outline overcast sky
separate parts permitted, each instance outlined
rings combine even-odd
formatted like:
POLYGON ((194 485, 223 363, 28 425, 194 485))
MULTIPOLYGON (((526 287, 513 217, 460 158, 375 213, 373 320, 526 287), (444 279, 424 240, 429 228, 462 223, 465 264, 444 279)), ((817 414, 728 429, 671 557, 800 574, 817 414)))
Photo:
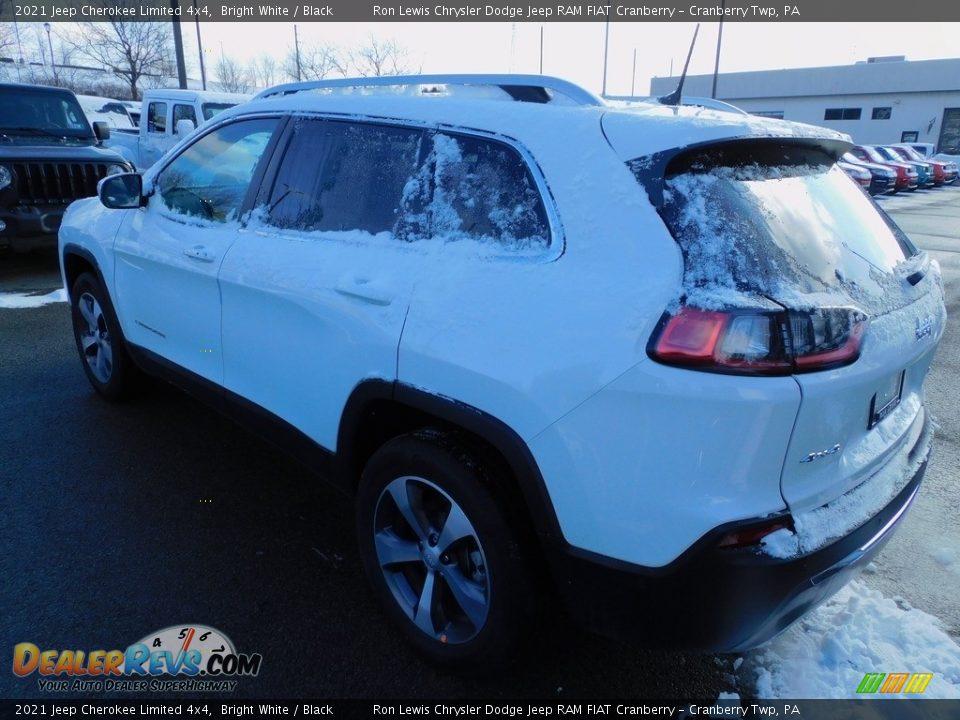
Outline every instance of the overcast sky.
MULTIPOLYGON (((348 48, 362 44, 369 36, 396 40, 407 48, 412 69, 432 73, 455 72, 509 72, 536 73, 539 69, 540 29, 544 28, 544 73, 570 79, 598 93, 602 87, 604 23, 314 23, 297 24, 301 42, 333 44, 348 48)), ((880 55, 906 55, 909 60, 960 57, 960 23, 777 23, 729 22, 724 24, 720 72, 845 64, 880 55)), ((610 24, 609 60, 607 88, 609 94, 630 94, 634 48, 636 52, 636 94, 648 94, 651 76, 669 76, 672 62, 675 75, 680 72, 695 24, 666 22, 650 23, 622 23, 610 24)), ((205 23, 201 30, 209 69, 221 51, 243 62, 263 54, 272 54, 279 60, 293 44, 293 25, 285 23, 205 23)), ((710 73, 713 69, 718 23, 703 23, 691 63, 690 74, 710 73)), ((196 69, 196 41, 194 24, 184 23, 185 47, 196 69)))

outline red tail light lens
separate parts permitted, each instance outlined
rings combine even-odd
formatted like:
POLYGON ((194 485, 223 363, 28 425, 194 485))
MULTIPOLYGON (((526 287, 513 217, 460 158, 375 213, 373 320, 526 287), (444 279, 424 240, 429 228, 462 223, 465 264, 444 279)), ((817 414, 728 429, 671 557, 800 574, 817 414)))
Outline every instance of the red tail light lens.
POLYGON ((737 374, 784 375, 836 367, 854 362, 858 357, 867 319, 863 313, 853 308, 823 308, 807 311, 728 310, 718 311, 682 306, 677 312, 663 317, 648 346, 648 354, 658 362, 710 371, 737 374))

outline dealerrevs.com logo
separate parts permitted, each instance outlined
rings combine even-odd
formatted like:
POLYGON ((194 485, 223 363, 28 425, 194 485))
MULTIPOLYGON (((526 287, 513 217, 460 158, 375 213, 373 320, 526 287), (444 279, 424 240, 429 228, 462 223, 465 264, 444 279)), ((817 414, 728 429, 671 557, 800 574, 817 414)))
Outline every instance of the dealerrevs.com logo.
POLYGON ((230 639, 214 628, 200 625, 182 625, 169 627, 147 636, 123 650, 104 650, 42 649, 36 644, 25 642, 15 645, 13 655, 13 673, 20 677, 38 676, 38 690, 50 692, 88 691, 168 692, 172 691, 231 692, 236 689, 238 677, 253 677, 259 673, 263 657, 258 653, 248 654, 238 653, 230 639))

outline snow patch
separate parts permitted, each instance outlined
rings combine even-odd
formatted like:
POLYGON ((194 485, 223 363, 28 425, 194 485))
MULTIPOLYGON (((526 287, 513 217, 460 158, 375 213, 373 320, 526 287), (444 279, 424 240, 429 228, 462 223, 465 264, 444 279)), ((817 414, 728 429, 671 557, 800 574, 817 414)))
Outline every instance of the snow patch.
POLYGON ((943 629, 938 619, 920 610, 902 606, 856 580, 844 588, 828 603, 805 617, 778 637, 749 655, 740 672, 742 686, 754 686, 756 698, 855 698, 858 686, 867 672, 929 672, 934 674, 922 698, 960 698, 960 648, 943 629))
POLYGON ((956 562, 956 552, 950 548, 942 547, 933 552, 933 559, 943 567, 948 567, 956 562))
POLYGON ((61 288, 44 295, 40 295, 23 293, 0 293, 0 308, 7 309, 28 309, 40 307, 48 304, 68 301, 66 290, 61 288))
MULTIPOLYGON (((762 551, 775 558, 787 558, 811 552, 857 528, 879 512, 907 485, 929 454, 933 434, 928 432, 922 440, 923 446, 915 453, 912 462, 908 457, 908 453, 901 447, 878 472, 852 490, 826 505, 807 512, 794 513, 794 531, 782 529, 768 535, 761 542, 762 551)), ((904 403, 903 414, 899 416, 913 422, 919 409, 919 399, 914 396, 904 403), (912 402, 917 407, 909 407, 912 402)), ((902 434, 907 429, 890 426, 884 432, 902 434)), ((873 452, 867 448, 862 452, 873 452)), ((879 436, 875 442, 882 442, 879 436)))

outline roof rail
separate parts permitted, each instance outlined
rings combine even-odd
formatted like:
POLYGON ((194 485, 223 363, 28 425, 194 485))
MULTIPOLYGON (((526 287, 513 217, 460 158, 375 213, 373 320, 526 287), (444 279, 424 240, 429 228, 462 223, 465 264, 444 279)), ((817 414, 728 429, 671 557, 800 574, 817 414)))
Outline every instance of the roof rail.
POLYGON ((320 89, 437 85, 482 86, 498 87, 508 93, 514 100, 539 103, 549 103, 552 97, 550 91, 564 96, 578 105, 601 106, 606 105, 602 99, 572 82, 551 76, 514 74, 426 74, 334 79, 280 84, 261 91, 254 99, 260 99, 320 89))

